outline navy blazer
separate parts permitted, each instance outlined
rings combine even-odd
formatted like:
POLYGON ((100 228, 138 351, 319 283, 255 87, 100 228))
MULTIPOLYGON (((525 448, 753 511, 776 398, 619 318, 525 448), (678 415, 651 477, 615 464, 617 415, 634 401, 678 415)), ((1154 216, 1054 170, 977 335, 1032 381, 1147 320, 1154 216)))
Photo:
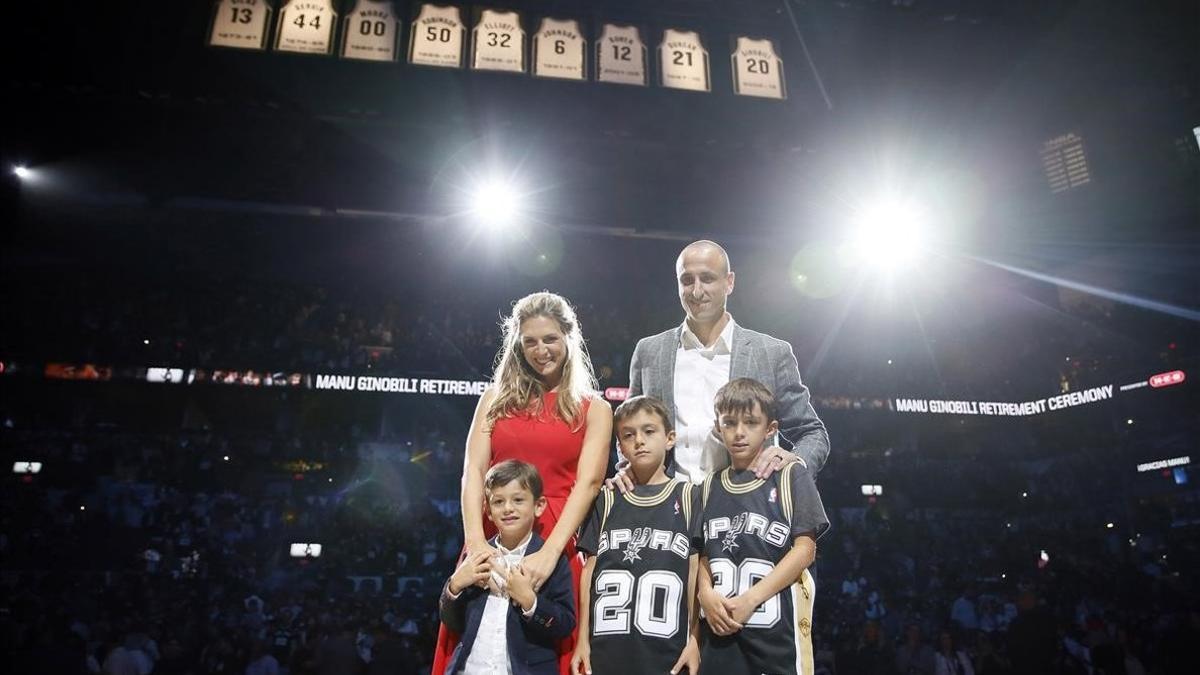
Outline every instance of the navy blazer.
MULTIPOLYGON (((559 675, 558 654, 558 642, 572 633, 576 624, 576 614, 572 575, 566 558, 561 556, 554 570, 538 592, 535 613, 526 620, 520 609, 510 603, 508 609, 506 634, 509 657, 513 675, 559 675)), ((464 667, 477 635, 488 596, 488 590, 473 586, 463 590, 456 599, 449 595, 448 580, 443 589, 439 603, 441 620, 450 629, 461 634, 461 641, 454 651, 444 675, 455 675, 464 667)), ((545 541, 534 532, 526 549, 526 556, 542 549, 545 541)), ((498 538, 494 537, 489 543, 495 547, 498 538)))

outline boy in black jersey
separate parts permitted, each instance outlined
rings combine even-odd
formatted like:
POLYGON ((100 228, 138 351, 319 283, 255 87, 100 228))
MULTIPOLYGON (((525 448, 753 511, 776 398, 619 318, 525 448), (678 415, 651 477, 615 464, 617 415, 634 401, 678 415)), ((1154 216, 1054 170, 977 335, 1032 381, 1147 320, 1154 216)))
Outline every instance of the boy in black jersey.
POLYGON ((722 675, 765 674, 813 675, 813 660, 811 639, 812 581, 806 571, 815 559, 816 541, 830 526, 811 474, 802 462, 792 462, 766 479, 758 479, 748 468, 777 430, 773 395, 764 385, 752 379, 740 378, 727 383, 718 391, 715 402, 716 431, 730 452, 732 466, 708 478, 703 485, 703 535, 698 596, 706 622, 701 628, 703 671, 722 675))
POLYGON ((689 482, 670 479, 663 470, 667 451, 675 444, 672 416, 661 401, 642 395, 625 401, 614 413, 614 427, 621 453, 630 461, 629 474, 636 484, 633 490, 623 494, 605 487, 584 524, 576 547, 588 556, 581 578, 578 639, 571 670, 577 675, 632 675, 636 673, 697 673, 699 654, 697 638, 698 622, 694 608, 700 529, 698 490, 689 482))

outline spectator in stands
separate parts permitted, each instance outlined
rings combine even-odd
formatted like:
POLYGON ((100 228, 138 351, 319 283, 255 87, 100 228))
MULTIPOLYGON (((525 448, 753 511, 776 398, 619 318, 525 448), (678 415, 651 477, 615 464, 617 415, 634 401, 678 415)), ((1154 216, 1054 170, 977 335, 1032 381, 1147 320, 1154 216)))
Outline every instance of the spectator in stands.
POLYGON ((1018 616, 1011 622, 1008 634, 1008 642, 1013 668, 1018 673, 1030 673, 1049 672, 1053 667, 1058 650, 1058 631, 1054 619, 1046 609, 1038 605, 1037 596, 1030 589, 1021 593, 1018 599, 1018 616))
POLYGON ((935 654, 935 675, 975 675, 973 664, 967 653, 956 645, 954 635, 950 629, 942 631, 939 638, 939 648, 935 654))
POLYGON ((838 671, 844 673, 851 673, 865 675, 890 675, 894 672, 894 656, 890 648, 883 639, 877 621, 867 621, 863 626, 861 637, 851 651, 840 656, 837 661, 838 671))
POLYGON ((906 627, 905 642, 896 650, 895 669, 898 675, 934 675, 935 666, 934 651, 923 639, 920 625, 916 623, 911 623, 906 627))
POLYGON ((979 624, 975 604, 975 592, 969 585, 953 603, 950 618, 961 630, 974 631, 979 628, 979 624))

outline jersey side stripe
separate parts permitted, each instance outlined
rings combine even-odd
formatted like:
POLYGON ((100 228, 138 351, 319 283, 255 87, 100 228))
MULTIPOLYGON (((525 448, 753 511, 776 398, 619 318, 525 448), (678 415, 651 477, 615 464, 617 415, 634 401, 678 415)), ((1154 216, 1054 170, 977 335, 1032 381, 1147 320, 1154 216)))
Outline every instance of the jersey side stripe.
POLYGON ((813 675, 815 671, 815 666, 812 636, 812 621, 815 590, 815 584, 809 572, 805 570, 798 581, 790 586, 790 591, 794 613, 793 637, 796 651, 796 668, 797 675, 813 675))
POLYGON ((689 482, 683 484, 681 492, 682 507, 685 519, 685 524, 690 530, 692 519, 692 496, 693 484, 689 482))
POLYGON ((794 463, 790 463, 782 469, 780 476, 780 482, 782 505, 783 512, 788 525, 792 525, 793 504, 791 490, 792 483, 790 474, 794 467, 794 463))
POLYGON ((613 505, 613 490, 609 489, 603 491, 604 499, 604 504, 603 513, 601 521, 601 532, 605 529, 607 520, 613 505))

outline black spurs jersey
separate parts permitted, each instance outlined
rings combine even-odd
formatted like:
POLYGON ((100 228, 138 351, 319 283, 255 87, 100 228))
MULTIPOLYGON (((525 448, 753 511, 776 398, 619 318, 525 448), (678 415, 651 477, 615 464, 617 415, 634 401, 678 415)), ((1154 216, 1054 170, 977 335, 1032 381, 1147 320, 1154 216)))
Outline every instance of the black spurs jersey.
MULTIPOLYGON (((819 538, 830 526, 808 467, 795 461, 766 479, 758 479, 748 470, 736 471, 731 467, 712 476, 703 484, 703 555, 707 562, 716 591, 728 597, 736 597, 767 576, 792 548, 795 537, 808 532, 819 538)), ((812 675, 811 620, 813 589, 811 577, 806 569, 802 577, 760 605, 738 632, 730 636, 714 636, 705 621, 701 621, 702 671, 721 675, 764 674, 812 675)))
POLYGON ((636 486, 632 493, 622 494, 607 488, 602 491, 582 529, 576 548, 596 557, 590 588, 590 655, 593 674, 668 673, 686 645, 689 630, 688 589, 690 555, 698 553, 700 538, 699 489, 687 482, 671 480, 663 484, 636 486))

